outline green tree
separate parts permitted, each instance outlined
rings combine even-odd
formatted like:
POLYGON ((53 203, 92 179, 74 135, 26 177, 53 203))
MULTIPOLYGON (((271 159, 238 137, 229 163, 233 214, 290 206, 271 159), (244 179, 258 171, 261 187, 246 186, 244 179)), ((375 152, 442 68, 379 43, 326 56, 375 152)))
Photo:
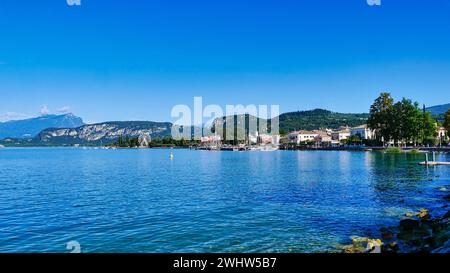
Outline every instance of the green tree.
POLYGON ((368 120, 368 127, 376 131, 376 136, 379 141, 383 141, 385 142, 390 140, 392 135, 392 119, 393 107, 394 101, 390 94, 391 93, 381 93, 379 97, 375 101, 372 105, 370 109, 370 114, 368 120))
POLYGON ((363 142, 362 138, 360 134, 356 134, 358 135, 353 135, 348 138, 348 139, 344 141, 344 144, 351 145, 359 145, 363 144, 363 142))
POLYGON ((444 117, 444 121, 443 126, 446 130, 447 132, 447 136, 450 137, 450 109, 445 113, 444 117))
POLYGON ((430 112, 425 112, 423 116, 423 138, 422 143, 428 145, 434 145, 436 144, 437 136, 438 136, 437 129, 437 123, 430 112))
POLYGON ((421 129, 422 121, 422 113, 417 102, 413 103, 410 99, 403 98, 400 102, 396 103, 393 117, 395 124, 392 126, 396 127, 392 130, 396 131, 399 137, 399 140, 403 141, 405 144, 410 143, 416 145, 420 138, 421 129))

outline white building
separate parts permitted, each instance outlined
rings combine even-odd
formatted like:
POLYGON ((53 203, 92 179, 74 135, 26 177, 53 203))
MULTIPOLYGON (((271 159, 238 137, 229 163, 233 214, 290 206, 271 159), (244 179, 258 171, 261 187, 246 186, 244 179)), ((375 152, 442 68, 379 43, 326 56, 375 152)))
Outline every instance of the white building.
POLYGON ((274 135, 262 134, 258 136, 258 143, 263 144, 268 144, 279 145, 280 143, 280 136, 278 135, 274 135))
POLYGON ((332 142, 331 131, 329 132, 328 130, 324 131, 316 130, 318 131, 313 131, 318 134, 314 139, 317 143, 326 144, 324 145, 333 143, 332 142))
POLYGON ((359 135, 361 139, 365 140, 369 140, 374 139, 375 136, 374 131, 367 127, 369 126, 365 125, 360 125, 362 126, 355 127, 350 129, 350 135, 353 136, 359 135))
POLYGON ((288 138, 289 142, 294 143, 301 144, 299 143, 311 141, 315 141, 315 139, 318 135, 318 133, 313 131, 308 131, 300 130, 302 131, 293 132, 288 135, 288 138))
POLYGON ((221 139, 220 135, 213 135, 211 136, 207 136, 201 137, 201 143, 213 143, 220 142, 221 140, 221 139))
POLYGON ((340 141, 348 139, 351 135, 351 134, 349 129, 343 129, 345 130, 335 131, 331 133, 332 139, 334 141, 340 142, 340 141))
POLYGON ((438 139, 443 140, 445 140, 448 135, 446 129, 443 127, 439 127, 438 130, 438 139))

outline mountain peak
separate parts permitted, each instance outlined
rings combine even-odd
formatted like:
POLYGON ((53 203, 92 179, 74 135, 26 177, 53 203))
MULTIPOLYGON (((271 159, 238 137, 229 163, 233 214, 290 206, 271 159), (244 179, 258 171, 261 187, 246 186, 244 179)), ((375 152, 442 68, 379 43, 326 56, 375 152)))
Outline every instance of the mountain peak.
POLYGON ((15 138, 32 137, 36 136, 40 132, 45 129, 52 128, 75 128, 84 125, 83 120, 72 113, 65 114, 53 114, 43 115, 38 117, 20 120, 9 121, 4 123, 0 123, 0 139, 9 138, 15 138))

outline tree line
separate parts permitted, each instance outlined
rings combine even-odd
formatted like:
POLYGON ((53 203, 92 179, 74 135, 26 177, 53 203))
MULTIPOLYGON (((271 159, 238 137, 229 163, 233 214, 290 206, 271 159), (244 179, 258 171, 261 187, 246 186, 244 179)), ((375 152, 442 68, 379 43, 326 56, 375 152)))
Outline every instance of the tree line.
MULTIPOLYGON (((149 148, 160 147, 189 147, 198 145, 200 141, 192 141, 183 139, 179 140, 174 139, 169 136, 164 137, 152 139, 152 140, 148 142, 148 145, 144 146, 149 148)), ((109 144, 108 146, 123 148, 134 148, 143 147, 139 137, 119 136, 117 140, 109 144)))
MULTIPOLYGON (((421 109, 418 102, 412 102, 410 99, 404 98, 401 101, 395 102, 390 93, 382 93, 374 102, 371 107, 368 122, 368 127, 375 131, 376 139, 384 144, 392 143, 397 146, 401 144, 406 145, 435 145, 437 141, 439 123, 433 117, 431 113, 426 111, 425 106, 421 109)), ((450 125, 450 111, 447 113, 446 126, 450 125)))

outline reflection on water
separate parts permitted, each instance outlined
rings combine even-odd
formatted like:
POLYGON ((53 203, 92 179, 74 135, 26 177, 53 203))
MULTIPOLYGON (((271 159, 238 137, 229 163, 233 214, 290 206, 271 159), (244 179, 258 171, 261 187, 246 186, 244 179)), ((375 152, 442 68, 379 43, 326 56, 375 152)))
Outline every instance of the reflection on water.
MULTIPOLYGON (((353 152, 325 152, 283 151, 267 153, 263 152, 215 152, 176 150, 174 160, 169 159, 170 150, 93 150, 71 149, 1 149, 0 154, 0 252, 66 252, 66 243, 73 240, 80 242, 82 250, 88 252, 312 252, 333 251, 336 244, 346 241, 353 235, 377 235, 380 226, 396 224, 405 212, 423 207, 441 209, 435 187, 449 183, 450 168, 443 166, 428 168, 417 165, 424 155, 353 152)), ((449 160, 448 155, 439 155, 441 160, 449 160)))

